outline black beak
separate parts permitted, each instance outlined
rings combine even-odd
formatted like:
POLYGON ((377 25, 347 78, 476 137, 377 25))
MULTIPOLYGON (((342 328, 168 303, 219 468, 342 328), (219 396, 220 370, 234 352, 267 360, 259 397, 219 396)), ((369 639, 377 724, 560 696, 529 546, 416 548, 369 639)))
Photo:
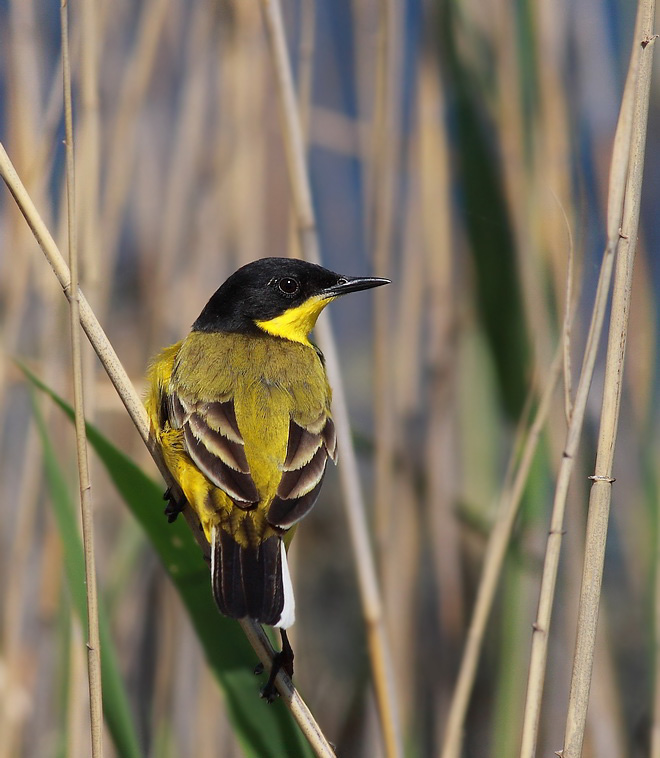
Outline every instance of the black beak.
POLYGON ((336 284, 329 287, 323 290, 322 295, 329 297, 337 297, 346 294, 381 286, 391 283, 390 279, 375 277, 349 277, 340 277, 336 284))

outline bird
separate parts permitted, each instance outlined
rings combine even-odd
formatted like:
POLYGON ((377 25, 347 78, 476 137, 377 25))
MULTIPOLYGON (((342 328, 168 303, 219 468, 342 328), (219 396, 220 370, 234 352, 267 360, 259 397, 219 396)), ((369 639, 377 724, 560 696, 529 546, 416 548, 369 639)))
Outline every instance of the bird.
MULTIPOLYGON (((332 392, 328 381, 323 354, 309 338, 319 316, 328 303, 346 294, 390 284, 389 278, 344 276, 318 265, 293 258, 264 257, 236 270, 213 294, 185 338, 160 352, 152 361, 147 376, 148 389, 145 403, 153 434, 162 451, 165 464, 199 520, 210 547, 211 588, 219 612, 234 619, 246 618, 281 629, 282 651, 261 694, 271 701, 276 670, 281 666, 293 675, 293 653, 285 632, 295 621, 295 601, 286 552, 299 523, 317 501, 328 461, 336 462, 337 442, 331 407, 332 392)), ((185 505, 175 500, 168 489, 166 515, 173 521, 185 505)))

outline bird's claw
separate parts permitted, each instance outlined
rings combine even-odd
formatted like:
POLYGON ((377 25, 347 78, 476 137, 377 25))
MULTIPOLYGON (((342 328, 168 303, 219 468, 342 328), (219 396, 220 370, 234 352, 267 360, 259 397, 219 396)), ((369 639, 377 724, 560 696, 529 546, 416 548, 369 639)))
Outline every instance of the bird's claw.
POLYGON ((183 508, 174 496, 170 487, 163 493, 163 499, 167 501, 167 505, 164 510, 164 513, 167 517, 168 523, 172 523, 177 519, 178 515, 182 512, 183 508))
POLYGON ((282 650, 274 655, 271 669, 267 683, 260 691, 260 696, 270 704, 274 701, 279 694, 275 686, 275 680, 280 670, 284 671, 290 679, 293 677, 294 669, 293 665, 294 661, 294 654, 285 631, 281 629, 282 645, 282 650))

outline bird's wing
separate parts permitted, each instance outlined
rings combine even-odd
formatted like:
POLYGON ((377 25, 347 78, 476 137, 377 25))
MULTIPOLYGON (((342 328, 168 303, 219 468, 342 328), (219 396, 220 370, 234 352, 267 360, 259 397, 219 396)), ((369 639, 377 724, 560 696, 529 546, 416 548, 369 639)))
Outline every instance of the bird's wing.
POLYGON ((191 401, 174 392, 169 396, 170 406, 170 418, 173 426, 182 430, 185 449, 195 464, 213 484, 224 491, 239 507, 249 509, 258 503, 259 495, 251 475, 244 448, 244 442, 236 421, 233 400, 230 398, 224 401, 191 401))
POLYGON ((334 424, 330 415, 324 412, 318 419, 311 423, 299 424, 292 418, 290 422, 286 458, 283 467, 283 472, 276 495, 269 508, 267 518, 272 525, 286 529, 291 527, 304 516, 314 506, 320 490, 328 458, 335 460, 336 454, 336 436, 334 424))

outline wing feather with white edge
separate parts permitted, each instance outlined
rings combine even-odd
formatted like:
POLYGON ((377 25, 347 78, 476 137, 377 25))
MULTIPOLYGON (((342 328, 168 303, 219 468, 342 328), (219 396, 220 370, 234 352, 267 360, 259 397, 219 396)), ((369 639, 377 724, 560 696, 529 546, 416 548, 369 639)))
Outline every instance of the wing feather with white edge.
POLYGON ((291 419, 290 424, 286 459, 283 466, 283 473, 277 492, 268 510, 268 521, 275 526, 286 529, 291 527, 308 513, 317 500, 324 475, 328 458, 336 459, 336 436, 334 424, 331 417, 324 413, 314 422, 303 427, 291 419))
POLYGON ((193 461, 214 485, 221 489, 241 508, 250 509, 258 503, 259 495, 251 475, 244 448, 244 443, 237 424, 232 400, 207 402, 190 402, 175 393, 170 396, 172 421, 175 427, 182 429, 186 450, 193 461))

